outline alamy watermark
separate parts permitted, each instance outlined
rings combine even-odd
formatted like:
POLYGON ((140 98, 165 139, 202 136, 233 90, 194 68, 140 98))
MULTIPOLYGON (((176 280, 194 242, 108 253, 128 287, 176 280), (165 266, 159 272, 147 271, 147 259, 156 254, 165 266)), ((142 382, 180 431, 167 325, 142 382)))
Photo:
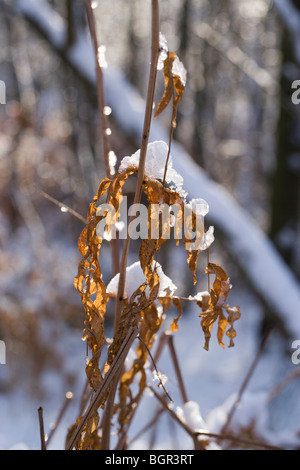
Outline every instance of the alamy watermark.
POLYGON ((6 364, 6 346, 4 341, 0 341, 0 365, 6 364))
POLYGON ((300 80, 294 80, 291 86, 295 91, 292 94, 291 100, 292 98, 292 103, 296 105, 300 104, 300 80))
POLYGON ((170 205, 165 203, 157 204, 152 204, 148 207, 143 204, 133 204, 128 207, 127 202, 127 198, 125 195, 120 204, 118 212, 115 209, 113 205, 106 203, 99 206, 97 210, 97 215, 103 217, 97 226, 97 235, 102 238, 109 240, 117 237, 117 231, 120 239, 125 239, 128 235, 132 240, 143 239, 171 239, 171 228, 175 240, 184 239, 187 250, 198 250, 203 248, 207 241, 204 226, 204 216, 208 211, 208 204, 203 200, 199 199, 194 201, 194 203, 181 205, 176 203, 170 205), (133 219, 128 222, 128 216, 133 219))
POLYGON ((291 360, 293 364, 298 365, 300 364, 300 340, 294 340, 292 343, 291 348, 296 350, 292 353, 291 357, 291 360))
POLYGON ((0 104, 6 104, 6 85, 4 81, 0 80, 0 104))

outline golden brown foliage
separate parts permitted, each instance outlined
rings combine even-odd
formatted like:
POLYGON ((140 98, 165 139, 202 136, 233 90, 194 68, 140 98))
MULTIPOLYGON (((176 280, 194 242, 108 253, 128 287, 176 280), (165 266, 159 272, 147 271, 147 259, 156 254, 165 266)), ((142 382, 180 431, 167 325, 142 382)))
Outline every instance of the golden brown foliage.
MULTIPOLYGON (((118 322, 115 326, 114 337, 109 347, 103 371, 99 367, 99 362, 105 342, 104 327, 106 309, 109 298, 102 276, 100 264, 102 239, 97 233, 97 225, 105 219, 108 229, 114 226, 117 220, 123 195, 123 186, 127 178, 138 171, 136 166, 129 166, 110 179, 106 178, 101 182, 88 210, 87 223, 79 238, 78 247, 82 257, 74 284, 80 295, 86 313, 83 339, 87 341, 89 356, 85 372, 91 388, 95 393, 108 376, 127 337, 129 330, 138 328, 140 340, 136 346, 135 357, 131 364, 123 367, 119 382, 119 400, 113 408, 113 414, 117 416, 120 436, 126 434, 126 426, 130 421, 147 385, 146 366, 151 350, 168 310, 172 304, 179 312, 171 324, 171 331, 176 332, 179 328, 178 323, 184 312, 182 300, 169 295, 159 298, 160 278, 158 274, 156 261, 159 250, 168 238, 167 233, 171 226, 171 219, 163 224, 156 210, 152 210, 153 204, 179 205, 183 212, 187 209, 186 202, 179 193, 165 186, 165 177, 168 169, 169 149, 163 182, 156 180, 150 180, 144 174, 143 190, 148 206, 148 238, 142 240, 139 252, 139 262, 146 279, 129 298, 122 298, 122 308, 118 322), (98 206, 103 199, 115 209, 113 216, 109 211, 98 212, 98 206), (151 238, 151 229, 159 226, 159 238, 151 238), (132 387, 138 376, 138 389, 132 387)), ((234 345, 235 331, 232 324, 240 317, 239 307, 231 308, 225 304, 230 288, 228 276, 219 266, 209 263, 206 269, 206 274, 212 274, 216 276, 211 292, 196 303, 202 308, 201 323, 205 338, 205 349, 208 349, 213 324, 218 320, 218 329, 217 336, 220 345, 224 347, 222 340, 227 327, 227 335, 230 339, 230 346, 234 345), (227 313, 227 318, 224 313, 224 308, 227 313)), ((68 437, 76 435, 76 429, 80 429, 80 435, 74 445, 76 449, 101 449, 101 439, 102 423, 99 416, 99 410, 105 407, 111 385, 99 397, 96 409, 87 416, 80 417, 70 431, 68 437)), ((172 130, 176 125, 177 105, 184 91, 184 85, 180 77, 173 73, 173 65, 176 55, 168 52, 164 65, 165 90, 154 117, 161 113, 173 98, 173 109, 171 125, 170 144, 172 139, 172 130)), ((187 253, 187 262, 193 277, 193 284, 197 283, 197 262, 201 249, 191 250, 188 239, 185 235, 183 242, 183 246, 187 253)), ((191 212, 188 223, 194 234, 197 228, 197 213, 191 212)), ((185 222, 182 216, 181 225, 185 222)))
POLYGON ((201 324, 205 337, 205 342, 204 349, 209 349, 209 344, 211 336, 211 331, 214 323, 218 320, 218 327, 217 336, 219 344, 223 347, 225 347, 224 343, 222 342, 225 331, 228 325, 230 325, 230 327, 226 333, 230 340, 229 348, 230 347, 234 346, 233 338, 237 335, 233 327, 233 323, 240 318, 240 307, 231 308, 227 305, 225 303, 231 287, 228 276, 221 267, 213 263, 209 263, 205 270, 206 274, 215 274, 216 276, 213 286, 208 296, 203 296, 202 300, 197 302, 201 308, 203 313, 199 315, 202 319, 201 324), (227 319, 222 309, 225 309, 228 314, 227 319))
POLYGON ((154 116, 154 118, 158 116, 167 106, 173 97, 173 108, 176 109, 179 101, 181 99, 184 92, 184 85, 181 80, 179 76, 175 74, 172 70, 174 61, 177 57, 175 53, 168 51, 167 57, 164 61, 164 67, 163 71, 165 88, 163 96, 157 107, 157 110, 154 116))

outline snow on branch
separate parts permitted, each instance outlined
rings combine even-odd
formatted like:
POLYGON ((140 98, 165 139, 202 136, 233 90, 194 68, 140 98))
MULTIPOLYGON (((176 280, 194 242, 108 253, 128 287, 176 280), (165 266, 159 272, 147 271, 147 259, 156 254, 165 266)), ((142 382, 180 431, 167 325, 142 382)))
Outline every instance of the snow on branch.
MULTIPOLYGON (((246 275, 250 284, 271 311, 279 317, 292 337, 300 339, 300 292, 299 285, 295 277, 279 255, 271 242, 251 217, 223 187, 210 179, 208 175, 199 167, 179 143, 173 141, 172 146, 173 166, 183 178, 191 198, 203 198, 208 202, 210 209, 210 221, 223 232, 228 250, 235 256, 236 262, 246 275)), ((114 117, 118 124, 129 136, 134 137, 140 144, 145 105, 144 101, 137 92, 135 88, 130 85, 120 70, 114 70, 107 67, 104 75, 107 103, 112 108, 114 117)), ((59 48, 65 36, 66 28, 58 19, 57 15, 44 0, 17 0, 16 4, 20 12, 30 21, 37 24, 54 48, 59 48)), ((76 43, 69 51, 67 58, 70 65, 91 84, 95 85, 95 65, 89 36, 79 35, 76 43)), ((282 14, 285 20, 289 22, 292 31, 297 32, 294 25, 295 19, 287 20, 290 16, 289 12, 293 5, 287 0, 274 0, 274 4, 282 14)), ((155 121, 151 125, 150 141, 161 140, 168 141, 168 133, 155 121)))

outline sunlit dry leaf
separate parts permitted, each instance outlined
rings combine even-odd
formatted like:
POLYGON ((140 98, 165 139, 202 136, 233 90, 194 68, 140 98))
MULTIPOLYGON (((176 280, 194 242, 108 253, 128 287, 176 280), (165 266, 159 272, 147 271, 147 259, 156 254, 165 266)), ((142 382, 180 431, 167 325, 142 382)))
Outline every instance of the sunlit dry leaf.
POLYGON ((204 349, 208 350, 211 336, 211 331, 214 323, 218 320, 217 338, 220 346, 225 347, 223 339, 227 326, 230 325, 229 329, 226 333, 230 340, 230 347, 234 346, 233 338, 237 335, 233 327, 233 322, 240 318, 240 311, 238 306, 232 309, 227 305, 224 304, 231 287, 228 276, 222 268, 216 264, 209 263, 205 271, 208 274, 215 274, 216 276, 211 290, 209 296, 205 296, 201 301, 197 302, 201 308, 203 313, 198 316, 202 318, 201 323, 205 338, 205 342, 204 349), (228 315, 227 319, 223 311, 224 307, 228 315))
POLYGON ((187 260, 191 273, 192 271, 193 277, 193 282, 194 286, 197 282, 197 278, 196 273, 197 264, 199 253, 199 251, 198 250, 195 250, 188 252, 188 256, 187 260))
POLYGON ((165 88, 163 96, 157 107, 157 110, 154 116, 154 118, 158 116, 167 106, 174 95, 175 97, 175 89, 173 81, 173 76, 172 71, 173 63, 176 57, 175 53, 168 52, 167 58, 164 61, 164 67, 163 71, 164 77, 164 82, 165 88))
POLYGON ((225 333, 225 331, 228 325, 228 322, 225 316, 222 311, 219 314, 218 329, 217 333, 217 337, 220 347, 221 345, 224 349, 225 347, 225 346, 223 342, 223 337, 225 333))
MULTIPOLYGON (((179 60, 176 54, 168 51, 166 59, 164 61, 163 76, 164 74, 164 87, 165 87, 163 96, 161 100, 158 104, 156 114, 155 112, 154 119, 167 107, 173 97, 173 111, 172 124, 175 128, 175 123, 177 111, 177 106, 180 99, 181 99, 185 89, 185 80, 183 80, 182 73, 178 74, 179 73, 174 72, 174 62, 176 59, 176 65, 180 64, 182 72, 184 68, 182 64, 179 60)), ((184 70, 184 71, 186 75, 186 71, 184 70)))
POLYGON ((218 317, 218 313, 213 310, 209 310, 204 313, 198 316, 202 317, 201 324, 205 339, 204 349, 208 351, 209 349, 209 344, 211 336, 211 332, 213 325, 217 319, 218 317))
POLYGON ((146 239, 142 241, 140 249, 139 256, 141 267, 144 272, 146 276, 146 278, 149 273, 149 269, 151 273, 152 271, 152 265, 154 258, 154 256, 157 250, 157 244, 158 246, 157 240, 153 239, 146 239))
POLYGON ((183 308, 181 300, 176 298, 173 298, 172 300, 173 304, 179 311, 179 315, 175 318, 174 318, 172 323, 170 327, 171 331, 175 332, 176 331, 178 330, 178 322, 181 317, 182 317, 183 313, 183 308))

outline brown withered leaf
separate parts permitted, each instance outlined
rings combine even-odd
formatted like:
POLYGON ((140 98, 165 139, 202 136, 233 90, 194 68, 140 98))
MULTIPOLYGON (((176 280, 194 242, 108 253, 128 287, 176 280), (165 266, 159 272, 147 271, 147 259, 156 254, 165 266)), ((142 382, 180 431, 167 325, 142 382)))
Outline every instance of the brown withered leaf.
POLYGON ((189 251, 188 254, 187 262, 189 266, 191 272, 193 276, 193 284, 195 285, 197 282, 197 278, 196 273, 197 263, 199 255, 199 250, 192 250, 194 251, 189 251))
POLYGON ((179 310, 179 315, 175 318, 174 318, 172 323, 170 327, 171 331, 174 332, 178 330, 178 322, 181 317, 182 317, 183 313, 183 306, 181 300, 177 298, 173 298, 172 301, 173 305, 179 310))
POLYGON ((155 119, 167 106, 173 97, 173 112, 172 123, 175 128, 175 122, 177 111, 177 106, 180 99, 181 99, 185 89, 184 85, 181 79, 178 75, 173 72, 173 63, 177 57, 175 53, 168 51, 166 59, 164 61, 163 76, 164 74, 164 92, 160 102, 158 103, 157 110, 154 116, 155 119))
POLYGON ((92 356, 90 360, 90 365, 87 369, 87 374, 92 388, 96 389, 102 380, 102 377, 97 362, 104 343, 104 317, 106 309, 106 304, 109 298, 106 292, 106 288, 102 280, 102 275, 99 260, 99 256, 102 240, 97 236, 96 231, 97 225, 101 218, 96 215, 97 207, 96 208, 97 197, 101 197, 106 191, 110 183, 109 179, 105 179, 100 184, 96 195, 90 205, 87 217, 87 225, 83 230, 79 238, 78 245, 79 250, 82 256, 78 266, 78 273, 74 280, 74 286, 79 291, 86 314, 83 336, 87 340, 92 356))
POLYGON ((222 310, 222 308, 219 314, 218 324, 217 337, 220 347, 221 345, 224 349, 225 347, 225 346, 223 342, 223 337, 225 333, 226 329, 228 325, 228 322, 222 310))
POLYGON ((155 252, 156 254, 158 244, 158 240, 152 239, 144 239, 141 244, 139 255, 139 259, 140 261, 141 267, 146 276, 147 277, 150 271, 151 274, 152 270, 152 265, 154 258, 155 252))
POLYGON ((218 307, 223 307, 227 297, 231 288, 228 277, 224 270, 218 265, 213 263, 209 263, 205 270, 205 274, 215 274, 216 276, 213 286, 210 293, 211 299, 211 305, 218 307))
POLYGON ((218 313, 213 310, 208 310, 198 316, 202 318, 201 325, 204 334, 205 340, 204 349, 208 351, 209 349, 209 345, 211 336, 211 332, 213 325, 217 319, 218 317, 218 313))
POLYGON ((168 52, 167 57, 164 61, 163 76, 164 74, 164 85, 165 87, 163 96, 161 100, 158 104, 156 114, 155 112, 154 118, 156 118, 167 106, 171 100, 172 97, 175 96, 175 89, 173 81, 173 75, 172 71, 173 63, 176 57, 176 53, 168 52))
POLYGON ((91 416, 87 422, 86 426, 85 426, 82 434, 82 438, 80 442, 80 448, 75 450, 87 450, 91 449, 96 450, 101 450, 100 436, 98 432, 98 427, 100 419, 98 411, 91 416))
POLYGON ((226 333, 230 340, 230 347, 234 346, 233 338, 237 335, 233 327, 233 323, 240 318, 240 312, 239 307, 230 308, 225 302, 229 293, 231 287, 228 276, 222 268, 216 264, 209 263, 205 271, 208 274, 215 274, 215 280, 208 296, 203 296, 202 300, 196 303, 201 307, 202 313, 198 316, 202 318, 201 322, 201 326, 204 333, 205 339, 204 349, 208 350, 211 337, 211 331, 215 322, 218 321, 217 338, 220 346, 225 347, 223 339, 227 326, 230 325, 229 329, 226 333), (223 310, 224 308, 228 314, 227 319, 223 310))
POLYGON ((122 200, 122 188, 128 176, 137 170, 128 167, 125 173, 117 173, 113 180, 106 178, 101 181, 94 197, 89 207, 87 215, 87 224, 79 236, 78 244, 78 248, 82 256, 78 266, 78 273, 74 280, 74 286, 79 291, 86 314, 85 323, 85 327, 83 331, 83 340, 86 340, 91 356, 86 367, 86 374, 92 389, 96 390, 99 386, 103 378, 99 366, 99 361, 102 349, 105 342, 104 329, 104 319, 106 311, 106 307, 109 297, 106 291, 106 287, 102 279, 102 274, 99 259, 101 246, 103 240, 97 234, 97 225, 106 217, 107 224, 115 222, 105 213, 98 214, 98 205, 101 199, 106 197, 106 202, 112 205, 115 209, 117 217, 121 200, 122 200))
POLYGON ((164 203, 170 205, 177 203, 180 204, 184 204, 184 203, 180 195, 174 190, 165 187, 160 181, 156 180, 149 180, 145 177, 145 182, 143 188, 145 192, 149 204, 160 204, 164 203))

